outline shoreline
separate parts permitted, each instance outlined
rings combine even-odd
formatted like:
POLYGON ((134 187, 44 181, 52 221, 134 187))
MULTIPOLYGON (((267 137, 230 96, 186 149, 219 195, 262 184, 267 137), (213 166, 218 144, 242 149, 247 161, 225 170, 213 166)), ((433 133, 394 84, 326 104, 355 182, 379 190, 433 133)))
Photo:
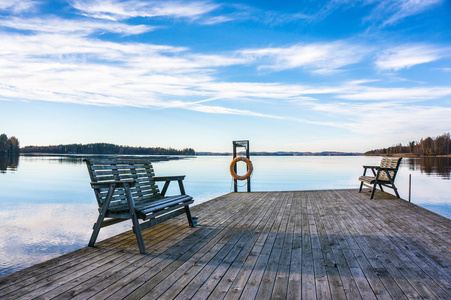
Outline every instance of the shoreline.
POLYGON ((418 155, 410 153, 396 153, 394 154, 364 154, 364 156, 381 156, 394 157, 413 158, 434 158, 447 157, 451 157, 451 154, 443 155, 418 155))
MULTIPOLYGON (((113 157, 118 156, 127 156, 131 158, 136 157, 152 157, 162 159, 177 159, 190 157, 205 156, 232 156, 232 153, 223 153, 203 152, 192 155, 152 155, 114 154, 87 154, 65 153, 20 153, 19 156, 64 156, 77 158, 90 157, 100 157, 109 156, 113 157)), ((392 157, 415 158, 430 158, 451 157, 451 154, 443 155, 418 155, 410 153, 380 154, 347 153, 329 152, 308 153, 303 152, 281 154, 276 152, 274 153, 259 153, 251 153, 251 156, 371 156, 392 157)))
POLYGON ((144 155, 124 154, 79 154, 57 153, 20 153, 20 156, 25 157, 37 157, 41 156, 56 157, 64 157, 76 159, 95 158, 107 158, 124 157, 128 159, 135 159, 146 158, 154 162, 161 161, 178 160, 187 158, 194 157, 194 155, 150 155, 142 154, 144 155))

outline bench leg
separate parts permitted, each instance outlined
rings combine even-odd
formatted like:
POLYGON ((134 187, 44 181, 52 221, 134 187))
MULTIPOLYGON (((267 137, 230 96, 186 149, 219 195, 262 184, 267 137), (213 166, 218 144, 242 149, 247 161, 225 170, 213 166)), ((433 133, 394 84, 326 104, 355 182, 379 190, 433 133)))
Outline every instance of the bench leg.
POLYGON ((98 217, 97 221, 94 225, 93 232, 89 241, 88 246, 93 247, 97 238, 107 210, 113 194, 115 189, 115 184, 111 184, 109 188, 105 201, 103 204, 98 217))
POLYGON ((90 240, 88 244, 89 247, 94 247, 95 242, 98 236, 101 226, 102 223, 104 218, 104 215, 100 213, 96 223, 95 223, 93 228, 93 232, 91 236, 90 240))
POLYGON ((137 241, 139 248, 141 254, 145 254, 147 253, 145 247, 141 230, 139 222, 135 213, 134 211, 131 216, 132 221, 133 225, 133 230, 136 236, 137 241))
POLYGON ((189 206, 185 206, 185 210, 186 214, 189 224, 190 227, 194 227, 193 220, 192 222, 192 217, 190 211, 189 206))
POLYGON ((376 181, 373 185, 371 193, 371 195, 370 199, 373 199, 375 192, 377 188, 377 179, 376 181))
POLYGON ((393 182, 392 185, 392 186, 395 193, 398 199, 399 198, 400 198, 399 194, 396 187, 395 186, 393 182))
POLYGON ((133 226, 133 230, 136 236, 138 244, 140 251, 141 254, 146 254, 145 244, 144 243, 141 231, 141 228, 136 214, 133 200, 130 188, 128 184, 124 184, 124 187, 130 213, 130 217, 132 220, 133 226))
POLYGON ((387 171, 387 175, 389 179, 391 186, 391 187, 394 191, 398 199, 399 198, 400 198, 399 194, 396 187, 394 183, 394 181, 391 177, 389 173, 387 171))
POLYGON ((374 196, 376 189, 377 188, 373 187, 370 199, 373 199, 374 197, 374 196))
POLYGON ((363 185, 363 181, 361 181, 359 192, 359 194, 362 190, 363 185))
POLYGON ((90 240, 88 244, 89 247, 94 247, 95 242, 98 236, 101 227, 102 221, 103 223, 104 215, 100 213, 97 221, 94 225, 93 230, 93 232, 91 236, 90 240))

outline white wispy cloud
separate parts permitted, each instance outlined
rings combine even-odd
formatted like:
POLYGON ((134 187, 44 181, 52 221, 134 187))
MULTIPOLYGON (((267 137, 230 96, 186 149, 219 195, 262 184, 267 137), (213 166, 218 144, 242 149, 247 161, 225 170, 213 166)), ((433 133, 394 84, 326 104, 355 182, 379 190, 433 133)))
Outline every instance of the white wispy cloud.
POLYGON ((15 13, 19 13, 33 9, 39 3, 38 1, 30 0, 0 0, 0 10, 9 11, 15 13))
POLYGON ((443 3, 444 0, 395 0, 397 1, 389 0, 385 0, 380 2, 372 12, 368 19, 371 20, 381 21, 383 26, 391 25, 397 23, 407 17, 423 13, 439 4, 443 3))
POLYGON ((0 83, 0 97, 9 98, 105 105, 125 105, 145 107, 172 107, 170 102, 182 97, 211 97, 215 94, 205 84, 214 80, 208 75, 213 68, 242 62, 242 59, 217 55, 190 54, 186 48, 138 43, 126 43, 122 44, 94 39, 78 35, 51 34, 45 33, 32 35, 14 34, 0 34, 3 46, 0 50, 0 83))
POLYGON ((10 27, 15 29, 40 32, 64 34, 65 33, 78 33, 84 35, 88 35, 94 33, 110 32, 111 33, 118 33, 122 35, 133 35, 140 34, 154 30, 156 26, 140 25, 129 25, 121 23, 109 21, 76 20, 72 19, 70 20, 52 16, 46 16, 48 17, 31 18, 25 19, 17 17, 13 17, 2 19, 0 21, 0 26, 10 27))
POLYGON ((363 17, 363 21, 367 21, 375 23, 377 26, 386 27, 400 22, 405 18, 427 12, 427 11, 436 7, 447 0, 382 0, 378 1, 372 0, 363 0, 359 1, 349 0, 331 0, 323 6, 316 14, 315 19, 321 20, 338 10, 346 10, 352 8, 363 6, 364 7, 373 6, 369 14, 363 17))
POLYGON ((300 44, 288 47, 275 47, 255 49, 247 49, 240 51, 240 54, 253 60, 260 65, 259 68, 277 71, 302 67, 318 73, 331 73, 336 71, 345 66, 359 62, 369 51, 369 49, 356 44, 340 41, 324 43, 300 44))
POLYGON ((425 44, 417 44, 415 45, 405 45, 396 47, 386 50, 379 54, 375 63, 376 67, 381 70, 390 70, 397 71, 404 68, 408 68, 420 64, 432 62, 451 55, 451 48, 425 44))
POLYGON ((405 105, 402 101, 393 101, 391 102, 365 103, 336 102, 334 103, 320 103, 310 102, 303 105, 308 105, 315 111, 319 111, 325 113, 330 116, 346 116, 347 122, 339 122, 338 126, 359 134, 369 135, 383 143, 387 136, 396 137, 395 141, 404 140, 416 140, 420 136, 426 136, 433 132, 440 133, 444 128, 451 128, 451 119, 448 117, 451 113, 451 108, 438 106, 405 105))
POLYGON ((204 20, 205 21, 200 22, 205 25, 214 25, 222 23, 229 22, 234 20, 235 19, 229 16, 212 16, 214 17, 209 17, 204 20))
POLYGON ((131 0, 127 1, 105 0, 97 0, 93 1, 81 0, 74 0, 72 3, 73 7, 78 10, 83 14, 95 18, 114 20, 122 20, 137 17, 161 17, 184 18, 195 19, 218 8, 218 5, 205 1, 195 1, 191 2, 185 1, 139 1, 131 0))
POLYGON ((336 97, 340 99, 366 101, 364 100, 377 101, 408 101, 417 101, 437 99, 447 96, 451 96, 451 87, 445 86, 412 87, 399 88, 383 87, 374 87, 359 85, 353 86, 355 85, 347 86, 345 85, 336 97))
MULTIPOLYGON (((228 55, 208 55, 190 52, 188 48, 136 43, 126 43, 122 44, 94 39, 83 36, 45 33, 32 35, 12 34, 0 34, 3 46, 0 50, 0 97, 4 99, 16 99, 39 100, 95 105, 118 105, 157 108, 181 108, 209 113, 246 115, 311 123, 315 121, 268 114, 239 108, 233 106, 241 101, 289 101, 314 102, 321 96, 327 95, 331 99, 384 101, 391 100, 415 101, 435 99, 451 95, 451 88, 447 87, 382 88, 369 86, 374 80, 360 80, 342 84, 313 86, 296 84, 249 82, 225 82, 213 76, 216 68, 250 63, 247 55, 241 57, 232 52, 228 55), (206 102, 222 100, 222 105, 205 105, 206 102)), ((315 123, 337 127, 342 126, 338 123, 319 121, 315 123)), ((304 64, 311 64, 310 60, 305 60, 304 64)), ((264 54, 268 53, 268 49, 262 49, 264 54)))
MULTIPOLYGON (((277 71, 301 68, 314 73, 331 74, 359 62, 373 53, 374 49, 349 40, 246 49, 221 53, 208 53, 194 52, 187 47, 178 47, 146 43, 106 41, 95 37, 94 33, 109 32, 125 35, 139 34, 155 29, 150 25, 131 25, 111 20, 122 20, 136 16, 157 16, 195 18, 202 16, 212 24, 229 21, 234 18, 206 16, 217 7, 209 2, 191 2, 187 7, 177 2, 148 2, 128 1, 124 2, 108 1, 85 2, 77 1, 73 5, 87 16, 101 19, 84 18, 75 20, 55 17, 22 19, 18 17, 11 17, 0 20, 0 25, 29 33, 0 33, 2 44, 0 51, 0 100, 18 99, 76 103, 84 105, 129 106, 157 109, 178 108, 211 114, 239 115, 334 127, 360 132, 371 130, 372 123, 384 109, 402 110, 401 101, 418 101, 436 99, 451 95, 451 88, 436 86, 385 88, 371 86, 374 80, 361 80, 350 82, 319 83, 315 85, 290 84, 278 82, 227 82, 219 76, 221 69, 232 66, 256 66, 260 69, 277 71), (340 114, 349 116, 349 120, 341 121, 309 116, 308 112, 300 116, 294 116, 290 111, 274 113, 269 112, 250 102, 264 102, 277 106, 280 101, 302 103, 314 111, 327 115, 340 114), (372 105, 357 104, 358 101, 372 101, 372 105), (374 109, 369 113, 364 111, 374 109)), ((375 63, 380 70, 397 70, 417 64, 436 60, 446 56, 446 49, 430 45, 399 46, 381 53, 375 63), (400 60, 404 56, 410 57, 410 61, 400 60)), ((414 117, 430 119, 440 109, 418 107, 408 109, 414 117)), ((404 112, 396 121, 402 129, 415 125, 416 120, 409 120, 404 112)), ((383 130, 391 130, 389 125, 383 130)))
POLYGON ((224 2, 215 9, 210 12, 215 15, 213 16, 206 15, 199 20, 201 24, 208 25, 212 25, 231 21, 244 22, 250 21, 252 22, 265 24, 267 26, 282 26, 289 23, 296 23, 302 20, 307 20, 313 18, 309 15, 298 12, 288 13, 283 13, 279 11, 261 9, 241 3, 224 2))
POLYGON ((309 120, 304 118, 285 116, 270 114, 261 113, 249 110, 230 108, 220 106, 204 105, 193 103, 194 104, 182 103, 186 109, 205 113, 222 114, 241 115, 251 117, 268 118, 266 119, 283 120, 293 122, 323 126, 335 127, 340 128, 346 128, 346 125, 341 123, 324 120, 317 121, 313 120, 309 120))

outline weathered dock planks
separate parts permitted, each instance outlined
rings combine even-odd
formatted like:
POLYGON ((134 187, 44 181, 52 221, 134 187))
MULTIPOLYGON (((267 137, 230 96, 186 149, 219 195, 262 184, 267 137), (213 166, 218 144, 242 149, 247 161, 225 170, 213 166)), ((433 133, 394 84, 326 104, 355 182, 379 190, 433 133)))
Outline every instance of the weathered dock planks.
POLYGON ((199 227, 193 228, 187 227, 185 215, 179 216, 142 232, 148 252, 147 256, 140 254, 134 234, 127 232, 98 243, 96 248, 87 247, 15 273, 0 279, 0 299, 7 299, 90 299, 251 299, 404 299, 408 298, 451 299, 451 220, 379 191, 372 201, 367 193, 360 193, 356 190, 231 193, 191 208, 193 214, 199 217, 199 227))

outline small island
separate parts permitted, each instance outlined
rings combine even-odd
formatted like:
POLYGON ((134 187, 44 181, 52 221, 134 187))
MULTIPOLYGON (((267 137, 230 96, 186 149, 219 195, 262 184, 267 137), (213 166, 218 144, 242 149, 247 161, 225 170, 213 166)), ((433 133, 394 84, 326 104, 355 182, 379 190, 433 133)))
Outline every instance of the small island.
POLYGON ((109 143, 94 143, 92 144, 72 144, 64 145, 42 146, 27 146, 20 149, 22 154, 31 154, 35 153, 44 154, 78 154, 76 155, 85 154, 99 154, 122 155, 195 155, 194 149, 190 148, 181 149, 181 150, 171 148, 153 147, 135 147, 111 144, 109 143))

